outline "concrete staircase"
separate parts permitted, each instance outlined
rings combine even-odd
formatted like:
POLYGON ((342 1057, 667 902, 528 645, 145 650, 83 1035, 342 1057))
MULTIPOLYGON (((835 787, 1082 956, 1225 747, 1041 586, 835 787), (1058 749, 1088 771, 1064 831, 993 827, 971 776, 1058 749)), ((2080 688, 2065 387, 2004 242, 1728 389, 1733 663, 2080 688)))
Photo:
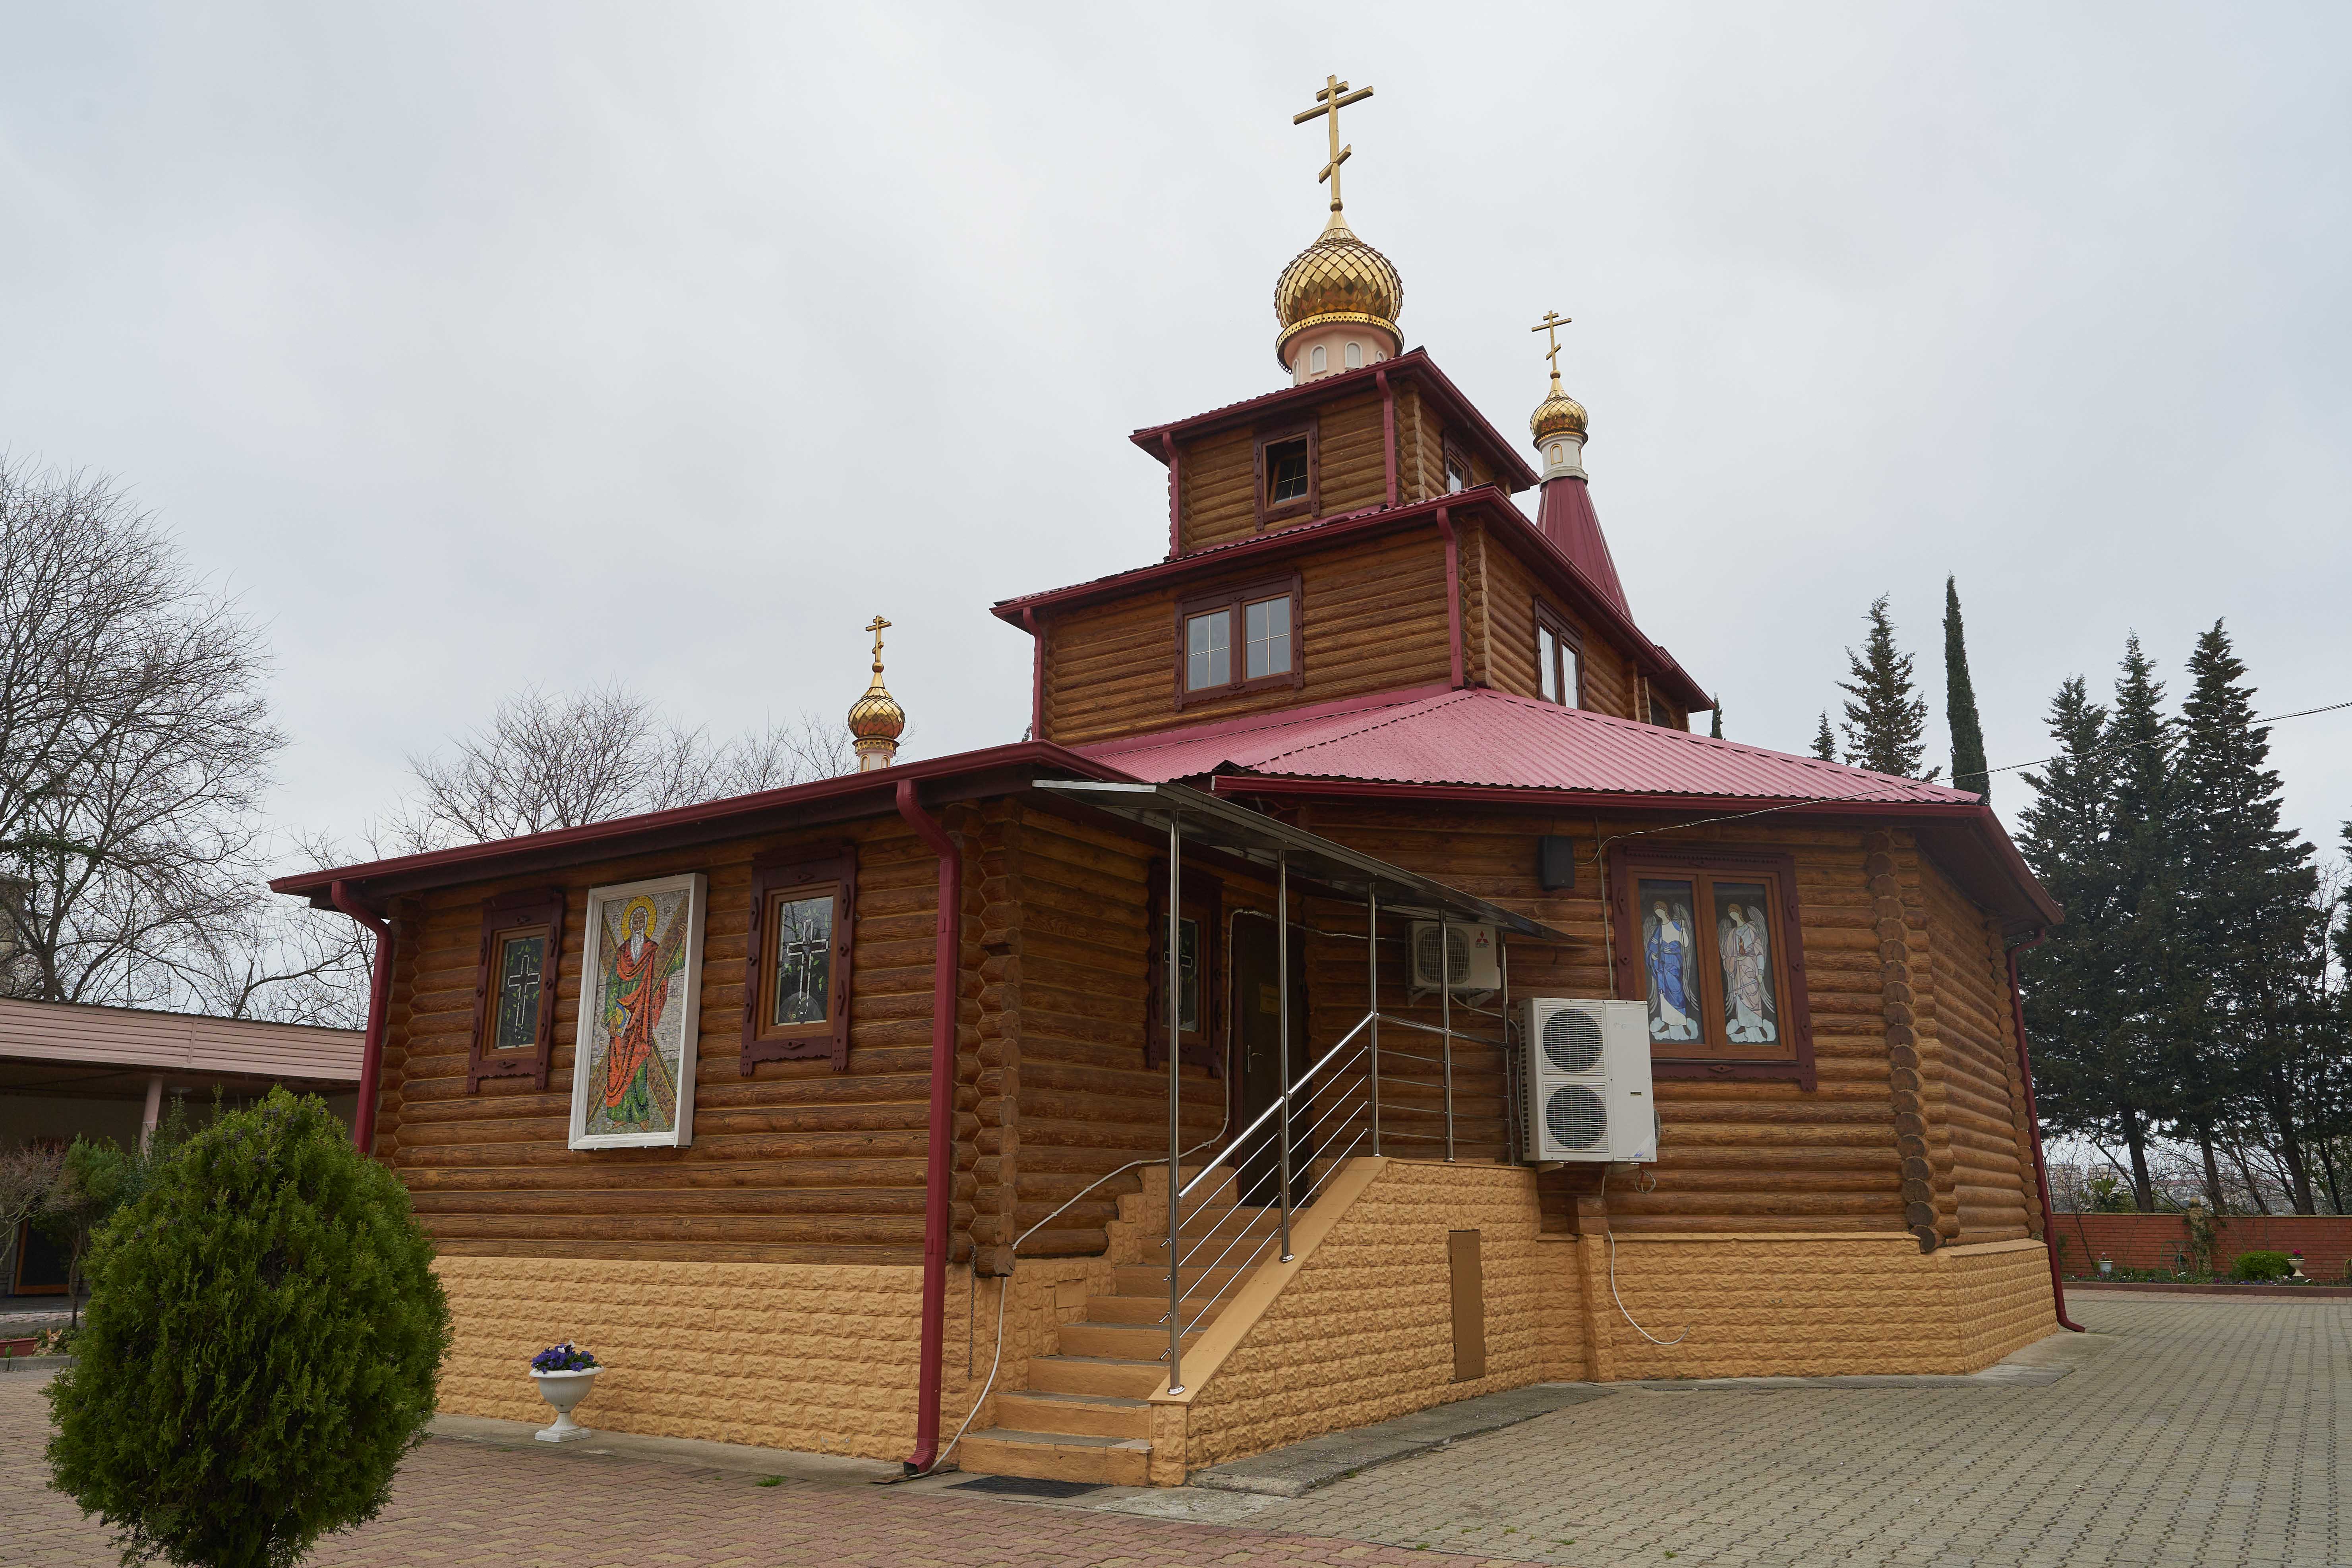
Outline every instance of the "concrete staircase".
MULTIPOLYGON (((1146 1485, 1150 1447, 1150 1396, 1163 1386, 1167 1374, 1169 1270, 1165 1261, 1116 1266, 1114 1293, 1089 1297, 1085 1319, 1060 1326, 1057 1354, 1029 1360, 1026 1388, 995 1394, 995 1427, 968 1433, 956 1453, 958 1466, 970 1472, 1122 1485, 1146 1485)), ((1258 1245, 1277 1228, 1276 1210, 1237 1204, 1232 1173, 1223 1172, 1186 1204, 1181 1221, 1181 1247, 1195 1265, 1182 1269, 1187 1350, 1229 1305, 1247 1274, 1275 1253, 1274 1244, 1258 1245)), ((1163 1218, 1160 1236, 1144 1240, 1144 1250, 1165 1257, 1163 1218)))

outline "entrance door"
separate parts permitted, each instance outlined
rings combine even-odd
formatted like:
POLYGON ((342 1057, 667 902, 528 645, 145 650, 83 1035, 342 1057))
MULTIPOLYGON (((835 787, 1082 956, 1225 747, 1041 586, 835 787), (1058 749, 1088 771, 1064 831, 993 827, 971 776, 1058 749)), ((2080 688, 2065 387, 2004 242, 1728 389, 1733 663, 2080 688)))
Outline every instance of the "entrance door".
MULTIPOLYGON (((1237 1131, 1277 1101, 1281 1089, 1280 990, 1274 921, 1244 912, 1233 921, 1231 994, 1234 1016, 1232 1069, 1233 1124, 1237 1131)), ((1278 1192, 1278 1127, 1274 1121, 1234 1156, 1240 1168, 1243 1204, 1261 1205, 1276 1203, 1278 1192)), ((1290 1071, 1293 1080, 1310 1063, 1303 931, 1294 925, 1289 938, 1290 1071)), ((1312 1114, 1294 1104, 1292 1147, 1293 1192, 1302 1184, 1298 1175, 1310 1153, 1304 1137, 1312 1114)))

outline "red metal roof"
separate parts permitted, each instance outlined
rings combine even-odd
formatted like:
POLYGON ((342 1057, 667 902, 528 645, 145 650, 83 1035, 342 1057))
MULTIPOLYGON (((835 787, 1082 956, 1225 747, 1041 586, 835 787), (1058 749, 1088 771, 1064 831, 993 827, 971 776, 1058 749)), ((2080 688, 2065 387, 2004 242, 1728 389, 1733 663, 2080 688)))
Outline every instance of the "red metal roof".
POLYGON ((1352 708, 1306 717, 1273 713, 1259 722, 1235 721, 1134 737, 1076 749, 1147 781, 1161 781, 1236 770, 1260 775, 1673 796, 1972 806, 1976 795, 1482 689, 1403 700, 1378 696, 1352 708))
POLYGON ((1590 495, 1588 482, 1580 478, 1562 477, 1545 481, 1540 498, 1538 529, 1629 622, 1633 618, 1621 581, 1590 495))

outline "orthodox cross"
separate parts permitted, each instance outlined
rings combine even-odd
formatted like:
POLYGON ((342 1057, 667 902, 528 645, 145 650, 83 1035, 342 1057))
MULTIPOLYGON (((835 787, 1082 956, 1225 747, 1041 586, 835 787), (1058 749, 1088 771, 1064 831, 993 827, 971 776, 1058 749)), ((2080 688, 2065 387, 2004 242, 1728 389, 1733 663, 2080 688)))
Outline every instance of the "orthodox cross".
POLYGON ((1328 76, 1326 88, 1316 92, 1318 106, 1294 115, 1294 125, 1303 124, 1317 117, 1328 119, 1329 145, 1329 159, 1318 175, 1318 183, 1328 181, 1331 188, 1330 210, 1336 214, 1342 210, 1339 174, 1340 165, 1351 155, 1352 146, 1343 147, 1339 142, 1339 110, 1373 96, 1372 87, 1350 91, 1348 84, 1334 76, 1328 76))
POLYGON ((1557 331, 1559 326, 1571 324, 1572 319, 1559 316, 1557 311, 1548 310, 1546 317, 1531 329, 1531 331, 1547 333, 1549 340, 1549 347, 1547 355, 1552 379, 1558 381, 1557 358, 1559 348, 1557 338, 1557 331))
POLYGON ((892 626, 892 623, 877 615, 865 630, 874 635, 874 673, 878 676, 883 668, 882 659, 883 639, 880 632, 892 626))

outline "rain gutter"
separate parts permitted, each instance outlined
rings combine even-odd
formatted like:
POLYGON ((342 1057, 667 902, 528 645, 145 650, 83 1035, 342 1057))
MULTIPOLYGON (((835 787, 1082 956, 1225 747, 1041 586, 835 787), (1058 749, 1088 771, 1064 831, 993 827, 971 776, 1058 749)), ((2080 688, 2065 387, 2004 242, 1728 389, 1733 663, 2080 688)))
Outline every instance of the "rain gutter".
POLYGON ((927 1158, 922 1311, 919 1342, 918 1424, 915 1452, 904 1462, 908 1475, 927 1471, 938 1457, 942 1381, 946 1265, 950 1225, 954 1089, 961 889, 961 854, 956 843, 919 804, 918 781, 902 778, 896 785, 897 812, 939 856, 932 1007, 932 1045, 927 1158))

